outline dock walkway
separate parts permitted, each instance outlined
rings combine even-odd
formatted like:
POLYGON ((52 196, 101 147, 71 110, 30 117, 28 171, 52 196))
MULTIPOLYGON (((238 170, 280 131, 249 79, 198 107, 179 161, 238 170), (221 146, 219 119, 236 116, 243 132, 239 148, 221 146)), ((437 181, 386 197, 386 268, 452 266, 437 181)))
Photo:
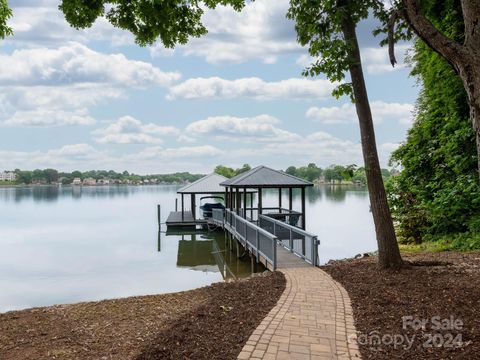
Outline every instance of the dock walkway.
POLYGON ((357 344, 353 341, 349 342, 348 338, 354 338, 356 333, 349 296, 343 287, 322 270, 318 268, 306 265, 302 267, 282 267, 278 269, 285 275, 287 281, 285 290, 277 304, 264 319, 252 334, 237 359, 253 359, 274 360, 293 359, 298 360, 307 359, 312 360, 337 359, 341 360, 361 358, 357 344))
POLYGON ((319 359, 360 359, 360 354, 357 343, 347 340, 355 337, 355 330, 349 296, 343 287, 318 267, 316 236, 277 220, 273 220, 261 215, 255 224, 231 211, 214 211, 212 222, 216 225, 222 227, 246 249, 256 256, 257 261, 264 262, 268 268, 282 272, 286 278, 286 289, 276 305, 252 334, 237 359, 293 359, 297 360, 306 359, 310 360, 319 359))

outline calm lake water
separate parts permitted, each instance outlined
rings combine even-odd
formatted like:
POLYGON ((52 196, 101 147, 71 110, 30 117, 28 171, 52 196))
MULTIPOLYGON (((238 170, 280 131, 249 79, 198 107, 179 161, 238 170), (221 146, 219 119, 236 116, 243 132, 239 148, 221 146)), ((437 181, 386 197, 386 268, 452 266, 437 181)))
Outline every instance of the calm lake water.
MULTIPOLYGON (((223 280, 232 276, 242 277, 251 275, 250 261, 240 261, 225 251, 223 233, 202 233, 191 235, 159 235, 157 221, 156 204, 162 204, 162 222, 174 207, 177 186, 106 186, 102 187, 38 187, 0 188, 0 312, 38 306, 188 290, 223 280)), ((321 242, 319 249, 320 262, 348 257, 363 252, 376 250, 376 244, 372 217, 369 208, 368 194, 363 188, 340 186, 319 186, 307 190, 307 230, 318 235, 321 242)), ((276 205, 277 193, 266 193, 263 206, 276 205)), ((294 209, 300 207, 300 196, 294 193, 294 209)))

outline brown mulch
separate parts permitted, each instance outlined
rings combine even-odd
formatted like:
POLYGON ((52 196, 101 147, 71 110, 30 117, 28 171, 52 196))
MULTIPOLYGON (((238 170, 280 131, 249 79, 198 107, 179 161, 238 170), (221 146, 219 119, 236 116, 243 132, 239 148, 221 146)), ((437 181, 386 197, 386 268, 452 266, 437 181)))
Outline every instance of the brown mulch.
POLYGON ((275 304, 285 288, 285 277, 280 273, 276 272, 246 280, 227 283, 220 283, 194 290, 171 294, 147 296, 28 309, 0 314, 0 360, 16 359, 102 359, 232 359, 236 357, 252 332, 275 304))
POLYGON ((375 257, 335 262, 322 268, 343 285, 351 298, 360 351, 364 359, 480 359, 480 252, 469 253, 445 252, 425 254, 403 254, 403 258, 411 264, 399 271, 383 271, 378 269, 375 257), (427 320, 426 326, 414 328, 406 319, 405 329, 402 317, 411 316, 415 319, 427 320), (413 339, 413 344, 409 347, 406 339, 413 339), (439 319, 446 328, 438 326, 439 319), (395 336, 398 344, 391 343, 395 336), (374 339, 380 339, 380 344, 376 343, 374 339), (462 321, 456 324, 452 320, 462 321))

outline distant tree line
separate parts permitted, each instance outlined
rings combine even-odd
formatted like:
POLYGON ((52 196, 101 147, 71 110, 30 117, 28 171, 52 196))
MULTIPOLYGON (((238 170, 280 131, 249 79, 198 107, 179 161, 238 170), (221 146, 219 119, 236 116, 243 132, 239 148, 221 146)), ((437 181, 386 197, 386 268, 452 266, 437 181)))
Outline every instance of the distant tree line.
MULTIPOLYGON (((365 169, 362 167, 358 167, 354 164, 345 166, 339 165, 332 165, 323 169, 314 163, 309 163, 308 165, 299 167, 290 166, 284 171, 288 174, 313 182, 338 183, 338 184, 347 183, 351 183, 366 184, 366 180, 365 169)), ((236 169, 222 165, 218 165, 215 169, 215 172, 228 178, 230 178, 242 173, 250 170, 251 168, 250 164, 245 164, 240 168, 236 169)), ((392 175, 391 171, 387 169, 382 169, 382 175, 385 181, 392 175)))
POLYGON ((50 169, 38 169, 31 171, 26 171, 18 169, 15 170, 16 176, 16 182, 19 184, 50 184, 54 183, 71 184, 76 177, 82 181, 88 178, 96 179, 96 181, 103 180, 113 181, 117 183, 133 183, 142 182, 146 180, 162 183, 183 183, 196 181, 204 175, 198 174, 192 174, 188 172, 180 172, 169 174, 161 174, 139 175, 125 171, 119 173, 112 170, 94 170, 82 172, 81 171, 65 172, 60 172, 57 170, 49 168, 50 169))

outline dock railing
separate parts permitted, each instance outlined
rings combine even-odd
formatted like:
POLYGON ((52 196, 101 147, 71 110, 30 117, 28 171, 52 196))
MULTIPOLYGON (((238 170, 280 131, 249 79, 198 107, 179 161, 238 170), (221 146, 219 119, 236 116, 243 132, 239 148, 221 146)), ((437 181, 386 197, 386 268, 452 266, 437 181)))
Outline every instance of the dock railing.
POLYGON ((254 252, 258 262, 261 256, 265 261, 269 263, 274 271, 277 267, 277 237, 271 233, 243 218, 232 211, 227 209, 225 212, 225 227, 247 248, 254 252))
POLYGON ((318 256, 318 246, 319 242, 317 236, 309 233, 299 228, 265 215, 259 215, 259 219, 258 223, 261 228, 274 235, 275 235, 279 242, 281 244, 288 250, 294 253, 308 262, 315 266, 319 265, 318 256))
POLYGON ((224 216, 225 209, 214 209, 216 208, 212 209, 212 220, 215 225, 218 225, 223 227, 225 214, 224 216))

